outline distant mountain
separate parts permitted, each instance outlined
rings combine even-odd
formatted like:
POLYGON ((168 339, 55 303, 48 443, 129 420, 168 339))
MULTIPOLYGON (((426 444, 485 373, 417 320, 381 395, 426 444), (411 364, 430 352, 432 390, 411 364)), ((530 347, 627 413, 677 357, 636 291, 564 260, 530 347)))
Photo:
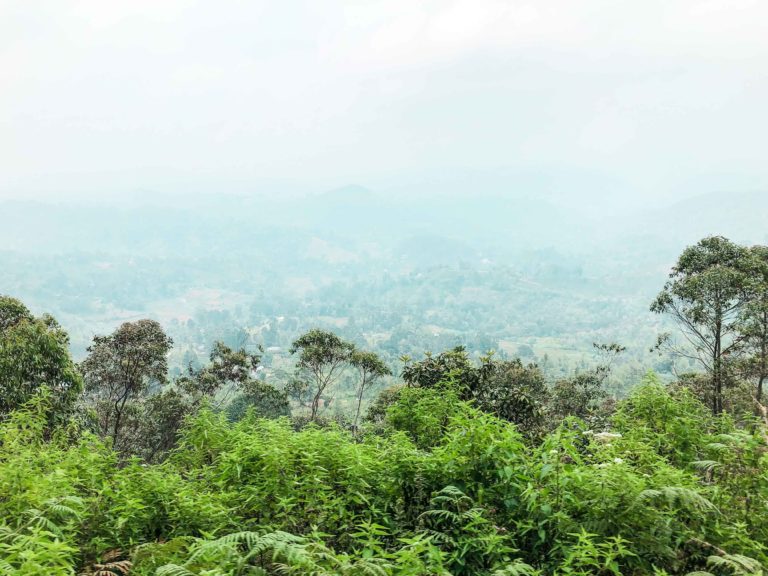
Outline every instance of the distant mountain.
POLYGON ((667 264, 681 249, 707 235, 720 234, 742 243, 768 243, 768 192, 708 194, 623 213, 616 209, 596 215, 588 202, 582 209, 568 208, 553 198, 479 191, 471 194, 393 196, 354 184, 298 197, 216 194, 192 197, 156 195, 157 205, 149 203, 155 192, 144 190, 131 193, 132 203, 0 201, 0 249, 27 252, 110 251, 160 256, 259 253, 274 257, 293 259, 306 254, 306 248, 291 249, 314 241, 309 254, 328 256, 325 247, 333 246, 336 262, 339 249, 358 255, 378 253, 418 262, 485 257, 510 260, 529 250, 552 248, 565 254, 592 254, 595 261, 608 261, 608 253, 625 260, 622 266, 641 265, 648 269, 667 264))
POLYGON ((656 208, 638 218, 627 229, 630 233, 663 239, 676 247, 693 243, 708 235, 722 235, 740 243, 768 243, 768 191, 761 192, 708 193, 677 202, 669 206, 656 208))
POLYGON ((313 203, 344 207, 352 205, 363 205, 368 204, 375 200, 376 196, 372 190, 363 186, 352 184, 333 189, 311 196, 313 203))

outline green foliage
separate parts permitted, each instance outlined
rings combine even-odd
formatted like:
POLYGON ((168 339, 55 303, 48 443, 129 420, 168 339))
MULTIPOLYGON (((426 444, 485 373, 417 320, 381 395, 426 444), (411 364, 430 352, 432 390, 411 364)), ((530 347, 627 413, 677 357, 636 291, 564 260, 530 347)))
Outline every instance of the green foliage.
POLYGON ((291 355, 298 353, 297 371, 299 375, 297 381, 309 388, 310 404, 310 420, 314 421, 317 417, 321 399, 324 393, 334 385, 348 364, 355 349, 354 345, 341 339, 334 333, 318 329, 312 329, 295 340, 292 344, 290 350, 291 355))
POLYGON ((44 385, 50 390, 52 404, 51 423, 61 423, 70 416, 82 390, 83 382, 69 354, 67 335, 50 315, 35 319, 27 308, 18 300, 0 295, 0 419, 25 403, 44 385))
MULTIPOLYGON (((707 572, 718 576, 763 573, 768 559, 768 433, 760 420, 713 413, 685 386, 666 387, 651 373, 609 417, 600 404, 607 367, 584 373, 547 390, 537 365, 486 357, 474 364, 461 348, 405 366, 409 384, 389 391, 370 411, 375 425, 361 431, 313 418, 303 426, 279 415, 288 413, 286 395, 253 376, 259 357, 218 343, 207 367, 198 367, 163 389, 167 337, 154 324, 124 326, 112 336, 99 338, 84 366, 91 395, 114 403, 103 438, 71 422, 50 426, 58 398, 55 389, 42 386, 0 422, 0 572, 10 575, 230 576, 292 574, 399 576, 678 575, 707 572), (222 409, 230 392, 237 392, 237 402, 222 409)), ((388 372, 382 360, 320 331, 296 342, 299 364, 322 393, 346 368, 358 368, 360 390, 388 372)), ((35 321, 10 304, 5 315, 6 332, 35 321)), ((622 351, 617 344, 598 347, 611 356, 622 351)))
POLYGON ((667 346, 672 352, 695 360, 711 375, 712 399, 712 409, 715 415, 723 411, 722 389, 730 383, 734 361, 744 350, 743 320, 745 311, 752 300, 750 275, 745 264, 749 258, 748 250, 722 237, 714 236, 704 239, 683 251, 670 274, 670 278, 651 306, 651 311, 669 315, 679 326, 686 342, 684 346, 677 346, 666 336, 660 336, 658 347, 667 346))
MULTIPOLYGON (((458 400, 473 400, 478 408, 515 424, 526 436, 533 438, 544 431, 547 406, 550 399, 543 373, 535 363, 524 365, 519 359, 501 360, 495 358, 492 352, 482 357, 478 365, 472 363, 465 349, 461 346, 434 356, 428 352, 422 360, 414 362, 407 358, 401 375, 409 387, 442 390, 449 386, 458 400)), ((569 406, 562 406, 568 415, 569 406)), ((602 385, 602 380, 597 384, 602 385)))
POLYGON ((290 407, 287 395, 268 384, 257 380, 252 380, 244 385, 241 393, 232 400, 227 407, 227 413, 231 421, 238 421, 245 417, 249 410, 256 416, 266 418, 273 418, 291 415, 290 407))
POLYGON ((104 563, 109 550, 125 551, 114 562, 132 561, 131 575, 342 574, 410 575, 677 574, 706 570, 716 574, 756 574, 765 564, 768 490, 765 437, 736 427, 725 418, 715 418, 689 394, 670 395, 651 377, 615 414, 615 432, 598 437, 572 418, 534 445, 526 445, 515 427, 460 400, 453 387, 404 388, 387 414, 385 434, 357 437, 337 427, 293 429, 288 421, 247 418, 233 425, 223 414, 204 409, 181 429, 180 445, 163 464, 145 465, 136 459, 119 468, 117 455, 93 436, 62 431, 47 438, 45 430, 51 395, 44 392, 0 426, 0 564, 8 575, 65 575, 104 563))
POLYGON ((350 361, 350 365, 357 370, 359 377, 359 383, 356 392, 357 400, 353 428, 357 431, 363 397, 368 388, 375 384, 380 378, 393 374, 390 370, 377 354, 367 351, 356 350, 351 354, 350 361))
POLYGON ((558 380, 553 387, 549 409, 556 418, 563 418, 567 416, 573 416, 590 421, 599 420, 600 410, 607 395, 603 386, 606 374, 604 370, 598 369, 597 370, 581 373, 569 378, 558 380))
POLYGON ((0 295, 0 331, 4 331, 23 322, 28 322, 34 319, 28 308, 19 300, 8 296, 0 295))
POLYGON ((744 338, 745 356, 742 361, 741 371, 750 379, 756 382, 755 396, 758 401, 762 400, 764 384, 768 377, 768 246, 757 245, 749 248, 742 266, 743 271, 747 279, 747 289, 749 297, 740 319, 740 330, 744 338))
POLYGON ((655 452, 667 458, 677 466, 683 467, 700 458, 702 448, 701 444, 708 433, 714 429, 714 422, 705 405, 695 398, 688 389, 683 388, 673 394, 670 390, 663 386, 655 374, 648 373, 626 401, 622 403, 613 418, 615 429, 626 436, 652 446, 655 452))
POLYGON ((240 390, 253 381, 252 374, 259 365, 260 355, 248 353, 245 349, 235 350, 231 349, 222 342, 214 342, 209 358, 209 365, 199 368, 188 366, 187 374, 177 379, 176 383, 177 387, 189 396, 193 403, 197 405, 205 399, 211 400, 215 406, 222 406, 233 390, 240 390), (224 398, 216 398, 221 393, 224 398))
POLYGON ((575 535, 576 539, 564 560, 558 574, 573 576, 587 576, 606 575, 621 576, 622 572, 620 570, 621 560, 635 556, 626 545, 630 543, 619 536, 610 538, 604 542, 596 541, 597 535, 587 533, 583 529, 575 535))
POLYGON ((510 535, 505 531, 499 530, 485 509, 475 505, 474 501, 455 486, 446 486, 431 498, 429 508, 419 517, 426 531, 438 545, 447 552, 447 562, 452 568, 452 573, 458 576, 464 574, 476 574, 480 569, 484 572, 501 566, 510 561, 509 555, 514 551, 510 535))
POLYGON ((411 362, 410 358, 404 358, 405 362, 401 375, 407 385, 425 388, 433 388, 451 378, 457 385, 462 398, 469 398, 477 385, 479 377, 478 372, 472 364, 464 346, 459 346, 448 351, 435 355, 426 352, 425 358, 417 362, 411 362))
POLYGON ((126 436, 137 429, 137 420, 140 409, 136 402, 146 394, 150 387, 162 385, 167 379, 167 355, 173 343, 156 321, 145 320, 124 323, 109 336, 95 336, 87 358, 81 364, 87 391, 91 396, 96 412, 98 431, 103 438, 109 437, 116 448, 128 454, 132 449, 132 444, 126 436))
POLYGON ((205 406, 215 410, 225 409, 231 420, 241 420, 250 409, 259 417, 277 417, 291 414, 287 395, 253 376, 261 358, 242 349, 234 350, 217 341, 211 351, 209 365, 197 368, 190 366, 187 373, 164 387, 167 349, 171 342, 153 321, 141 321, 135 324, 124 324, 111 337, 98 337, 90 355, 82 365, 88 384, 90 406, 96 422, 94 427, 102 437, 109 438, 124 460, 136 455, 149 462, 162 461, 175 446, 184 421, 205 406))
POLYGON ((419 448, 426 449, 436 446, 442 439, 452 417, 467 407, 459 399, 459 395, 454 384, 449 382, 439 387, 431 388, 404 388, 400 390, 397 400, 386 412, 386 424, 395 430, 405 432, 419 448))
POLYGON ((507 361, 494 361, 489 357, 485 357, 480 368, 481 378, 474 396, 477 406, 482 410, 514 423, 520 431, 530 438, 536 437, 544 431, 549 394, 543 373, 536 364, 525 365, 518 359, 507 361))

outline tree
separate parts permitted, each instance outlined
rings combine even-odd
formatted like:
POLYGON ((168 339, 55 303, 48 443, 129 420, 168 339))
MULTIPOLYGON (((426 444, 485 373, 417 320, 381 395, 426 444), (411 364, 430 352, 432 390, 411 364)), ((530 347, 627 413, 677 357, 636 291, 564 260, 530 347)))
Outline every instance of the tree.
POLYGON ((560 419, 570 416, 574 416, 586 420, 590 420, 600 407, 601 403, 606 397, 606 393, 603 387, 605 377, 599 369, 578 374, 574 376, 559 380, 553 385, 552 398, 549 406, 552 413, 560 419))
POLYGON ((199 405, 204 398, 211 399, 214 408, 219 408, 225 405, 233 392, 244 387, 247 383, 252 381, 254 372, 258 367, 261 361, 260 355, 247 352, 243 347, 236 351, 219 341, 214 344, 209 357, 210 365, 200 368, 189 366, 187 375, 178 378, 176 382, 178 387, 191 396, 195 405, 199 405), (223 391, 223 396, 216 401, 216 396, 223 391))
POLYGON ((254 415, 260 418, 277 418, 283 416, 290 416, 290 406, 286 392, 277 389, 269 384, 258 380, 251 380, 243 385, 241 394, 235 397, 227 408, 227 414, 230 421, 239 421, 244 417, 249 409, 253 411, 254 415))
POLYGON ((405 432, 420 449, 429 449, 439 444, 442 440, 452 418, 461 412, 471 410, 468 404, 459 399, 457 387, 455 381, 446 381, 433 387, 405 387, 400 389, 394 400, 386 409, 384 419, 387 426, 395 430, 405 432))
POLYGON ((88 355, 81 365, 87 390, 92 396, 96 404, 99 431, 103 437, 112 437, 114 449, 124 449, 122 439, 127 412, 136 411, 135 401, 145 395, 152 385, 163 385, 167 379, 167 355, 172 346, 172 341, 156 321, 145 319, 123 324, 110 336, 96 336, 88 350, 88 355))
MULTIPOLYGON (((731 385, 723 389, 722 398, 723 410, 729 413, 738 423, 741 417, 755 412, 754 391, 751 384, 745 380, 738 380, 731 385)), ((711 408, 713 404, 713 398, 714 391, 711 385, 711 377, 705 373, 684 373, 679 375, 676 380, 669 383, 667 387, 671 393, 678 394, 685 390, 703 404, 711 408)))
POLYGON ((544 410, 548 397, 547 387, 542 371, 534 364, 525 365, 518 359, 507 361, 495 359, 493 351, 482 357, 479 365, 475 365, 470 359, 464 347, 460 346, 436 355, 427 352, 424 359, 413 363, 406 356, 402 376, 408 386, 429 389, 452 384, 460 400, 474 400, 479 409, 515 423, 523 433, 532 436, 538 434, 543 428, 544 410))
POLYGON ((354 345, 343 340, 333 333, 319 329, 312 329, 294 341, 289 351, 293 354, 299 353, 297 368, 302 378, 311 388, 310 421, 314 421, 317 416, 320 401, 322 396, 338 379, 350 360, 351 355, 354 350, 354 345))
POLYGON ((497 361, 488 355, 483 360, 481 381, 475 393, 475 398, 478 408, 515 424, 522 433, 529 437, 534 436, 543 431, 544 412, 548 399, 548 392, 544 375, 536 364, 524 365, 520 359, 497 361))
POLYGON ((198 407, 203 399, 208 399, 213 408, 226 408, 229 419, 235 421, 242 419, 248 408, 252 408, 258 417, 271 417, 286 416, 291 413, 287 395, 269 384, 258 380, 254 375, 261 362, 261 356, 247 351, 243 348, 234 351, 222 342, 215 342, 209 357, 210 365, 197 369, 189 367, 188 375, 177 379, 177 385, 192 398, 194 407, 198 407), (230 402, 229 399, 233 393, 238 393, 230 402))
POLYGON ((23 321, 32 321, 34 318, 28 308, 20 301, 12 297, 0 295, 0 331, 4 331, 12 327, 17 325, 23 321))
POLYGON ((189 366, 187 375, 177 378, 172 386, 160 392, 141 398, 137 405, 140 409, 137 415, 138 421, 136 427, 142 435, 133 442, 134 451, 150 461, 160 459, 174 447, 184 420, 206 405, 215 410, 225 409, 230 420, 240 420, 248 408, 252 408, 258 417, 276 417, 291 414, 286 394, 255 378, 254 374, 261 360, 258 354, 249 353, 245 349, 233 350, 222 342, 215 342, 209 356, 210 364, 200 368, 189 366), (233 392, 238 394, 229 402, 233 392))
POLYGON ((353 428, 357 431, 362 401, 365 391, 371 387, 376 381, 385 376, 392 374, 391 370, 384 363, 376 353, 356 350, 351 355, 350 360, 350 364, 358 371, 359 377, 358 385, 356 390, 357 402, 353 428))
POLYGON ((722 237, 713 236, 703 239, 699 243, 684 250, 673 268, 668 281, 651 306, 651 311, 670 316, 678 325, 685 340, 684 346, 676 346, 667 334, 660 337, 657 347, 665 347, 674 354, 693 359, 702 365, 710 375, 713 392, 712 410, 715 415, 722 412, 723 405, 722 396, 723 386, 727 384, 731 363, 743 349, 745 342, 741 327, 744 309, 749 301, 744 263, 746 252, 744 248, 722 237))
POLYGON ((22 302, 10 297, 0 295, 0 418, 23 405, 43 386, 50 388, 52 405, 51 424, 64 421, 68 418, 82 390, 82 379, 68 351, 69 337, 54 318, 48 314, 36 319, 22 302))
POLYGON ((585 372, 579 373, 571 377, 558 380, 553 387, 549 409, 556 417, 561 419, 570 416, 575 416, 593 424, 600 424, 613 406, 605 402, 608 397, 604 385, 611 372, 612 365, 619 355, 626 351, 625 347, 616 343, 601 344, 593 343, 593 347, 596 351, 599 364, 592 370, 585 372))
POLYGON ((744 262, 744 271, 747 277, 749 299, 743 311, 743 318, 740 328, 745 337, 745 347, 748 355, 744 363, 746 375, 756 380, 755 397, 758 403, 762 400, 764 384, 768 376, 768 246, 757 245, 748 249, 747 256, 744 262))
POLYGON ((479 381, 479 373, 470 360, 465 348, 462 345, 436 355, 426 352, 424 359, 412 363, 409 357, 403 357, 404 365, 401 375, 406 384, 413 387, 432 388, 452 378, 459 384, 462 399, 467 399, 471 397, 479 381))
POLYGON ((133 437, 130 442, 123 443, 130 445, 132 453, 139 455, 148 462, 155 462, 163 459, 176 445, 180 429, 185 419, 194 412, 195 407, 191 402, 189 396, 174 388, 170 388, 151 395, 136 403, 135 420, 132 427, 133 437))

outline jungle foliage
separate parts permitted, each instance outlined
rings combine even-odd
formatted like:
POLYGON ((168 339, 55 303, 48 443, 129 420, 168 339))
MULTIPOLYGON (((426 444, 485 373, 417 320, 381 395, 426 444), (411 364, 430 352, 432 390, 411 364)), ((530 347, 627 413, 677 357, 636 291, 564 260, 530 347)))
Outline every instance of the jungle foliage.
POLYGON ((514 426, 463 401, 454 381, 431 388, 410 388, 388 407, 383 428, 357 436, 333 424, 323 427, 313 424, 296 431, 287 419, 262 419, 252 413, 233 425, 224 413, 205 408, 186 420, 175 448, 165 462, 149 465, 136 457, 120 465, 120 456, 94 434, 68 426, 46 435, 52 396, 45 388, 0 425, 0 569, 10 575, 130 574, 147 576, 276 574, 517 575, 763 574, 768 558, 768 458, 765 429, 758 421, 740 428, 726 415, 716 416, 687 390, 672 393, 651 376, 610 416, 610 432, 589 430, 582 419, 568 418, 535 442, 527 441, 514 426))
POLYGON ((261 353, 214 343, 206 364, 188 364, 186 372, 170 377, 167 360, 172 341, 155 320, 127 321, 108 336, 96 336, 82 364, 71 361, 66 334, 51 316, 35 317, 21 301, 0 297, 0 573, 12 576, 241 576, 291 574, 391 576, 643 576, 759 576, 768 571, 768 413, 760 398, 765 377, 765 251, 710 237, 682 255, 653 309, 676 316, 689 340, 679 352, 700 356, 704 370, 667 383, 650 371, 625 399, 615 399, 605 387, 614 359, 625 351, 621 344, 596 344, 598 365, 549 382, 538 364, 489 353, 476 359, 462 346, 415 359, 405 356, 395 385, 392 367, 376 354, 326 330, 312 329, 296 339, 290 349, 295 366, 280 382, 265 376, 261 353), (328 410, 342 390, 354 391, 347 413, 328 410))

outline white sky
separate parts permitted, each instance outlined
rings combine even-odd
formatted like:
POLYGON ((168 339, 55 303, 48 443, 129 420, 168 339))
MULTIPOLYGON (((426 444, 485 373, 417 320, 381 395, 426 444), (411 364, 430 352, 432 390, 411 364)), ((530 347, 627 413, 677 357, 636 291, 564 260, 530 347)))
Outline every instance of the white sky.
POLYGON ((178 173, 208 181, 295 180, 314 186, 390 182, 410 174, 440 174, 452 170, 599 174, 617 182, 616 195, 708 192, 715 188, 768 189, 768 3, 764 0, 436 0, 187 1, 169 0, 0 0, 0 197, 19 195, 38 188, 70 190, 79 185, 153 187, 152 174, 178 173))

